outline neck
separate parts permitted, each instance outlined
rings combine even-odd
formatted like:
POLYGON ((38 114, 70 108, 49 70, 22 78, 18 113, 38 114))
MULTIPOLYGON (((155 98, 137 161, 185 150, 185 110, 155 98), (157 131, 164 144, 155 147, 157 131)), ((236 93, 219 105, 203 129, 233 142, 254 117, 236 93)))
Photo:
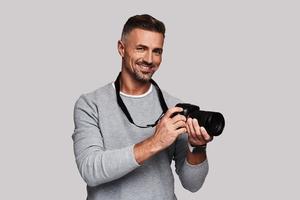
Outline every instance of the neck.
POLYGON ((144 82, 135 80, 125 75, 127 74, 121 73, 120 82, 120 91, 126 94, 133 95, 141 95, 147 92, 149 89, 151 85, 150 81, 144 82))

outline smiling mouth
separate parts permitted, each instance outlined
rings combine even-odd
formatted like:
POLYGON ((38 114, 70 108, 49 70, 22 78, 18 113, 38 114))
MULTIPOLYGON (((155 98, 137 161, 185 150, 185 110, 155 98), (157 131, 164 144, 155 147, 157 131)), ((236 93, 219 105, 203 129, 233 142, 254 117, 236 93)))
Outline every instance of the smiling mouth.
POLYGON ((148 73, 153 71, 154 66, 151 65, 137 64, 140 68, 140 70, 141 68, 143 72, 147 72, 148 73))

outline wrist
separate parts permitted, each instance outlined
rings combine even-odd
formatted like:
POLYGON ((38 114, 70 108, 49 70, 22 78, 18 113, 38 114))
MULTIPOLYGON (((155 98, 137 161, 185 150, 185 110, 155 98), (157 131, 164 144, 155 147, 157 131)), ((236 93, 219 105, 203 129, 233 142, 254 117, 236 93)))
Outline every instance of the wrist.
POLYGON ((202 163, 207 158, 206 153, 206 145, 200 145, 196 147, 188 143, 189 149, 187 152, 187 162, 192 165, 196 165, 202 163))
POLYGON ((135 144, 134 148, 134 152, 136 161, 140 164, 143 164, 144 161, 148 159, 154 155, 161 150, 159 148, 158 146, 153 138, 154 137, 151 137, 139 143, 135 144))
POLYGON ((160 143, 156 137, 155 136, 154 134, 152 137, 151 135, 151 137, 147 139, 149 145, 148 146, 150 152, 154 154, 155 154, 163 150, 164 148, 160 143))
POLYGON ((191 153, 206 153, 207 144, 199 145, 193 145, 189 143, 191 142, 188 142, 188 148, 191 153))

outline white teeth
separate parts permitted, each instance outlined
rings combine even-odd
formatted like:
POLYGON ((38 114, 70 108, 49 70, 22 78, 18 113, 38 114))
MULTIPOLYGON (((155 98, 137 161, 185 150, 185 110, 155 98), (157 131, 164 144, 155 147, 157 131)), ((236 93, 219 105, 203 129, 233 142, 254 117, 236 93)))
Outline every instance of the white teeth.
POLYGON ((149 69, 150 68, 152 67, 145 65, 139 65, 140 67, 149 69))

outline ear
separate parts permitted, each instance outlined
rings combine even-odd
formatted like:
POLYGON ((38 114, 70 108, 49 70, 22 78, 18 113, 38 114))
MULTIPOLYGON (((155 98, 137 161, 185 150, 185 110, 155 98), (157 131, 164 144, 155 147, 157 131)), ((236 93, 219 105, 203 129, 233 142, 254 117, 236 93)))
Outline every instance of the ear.
POLYGON ((121 57, 123 58, 125 53, 125 48, 124 43, 120 40, 118 40, 118 44, 117 45, 118 51, 121 57))

